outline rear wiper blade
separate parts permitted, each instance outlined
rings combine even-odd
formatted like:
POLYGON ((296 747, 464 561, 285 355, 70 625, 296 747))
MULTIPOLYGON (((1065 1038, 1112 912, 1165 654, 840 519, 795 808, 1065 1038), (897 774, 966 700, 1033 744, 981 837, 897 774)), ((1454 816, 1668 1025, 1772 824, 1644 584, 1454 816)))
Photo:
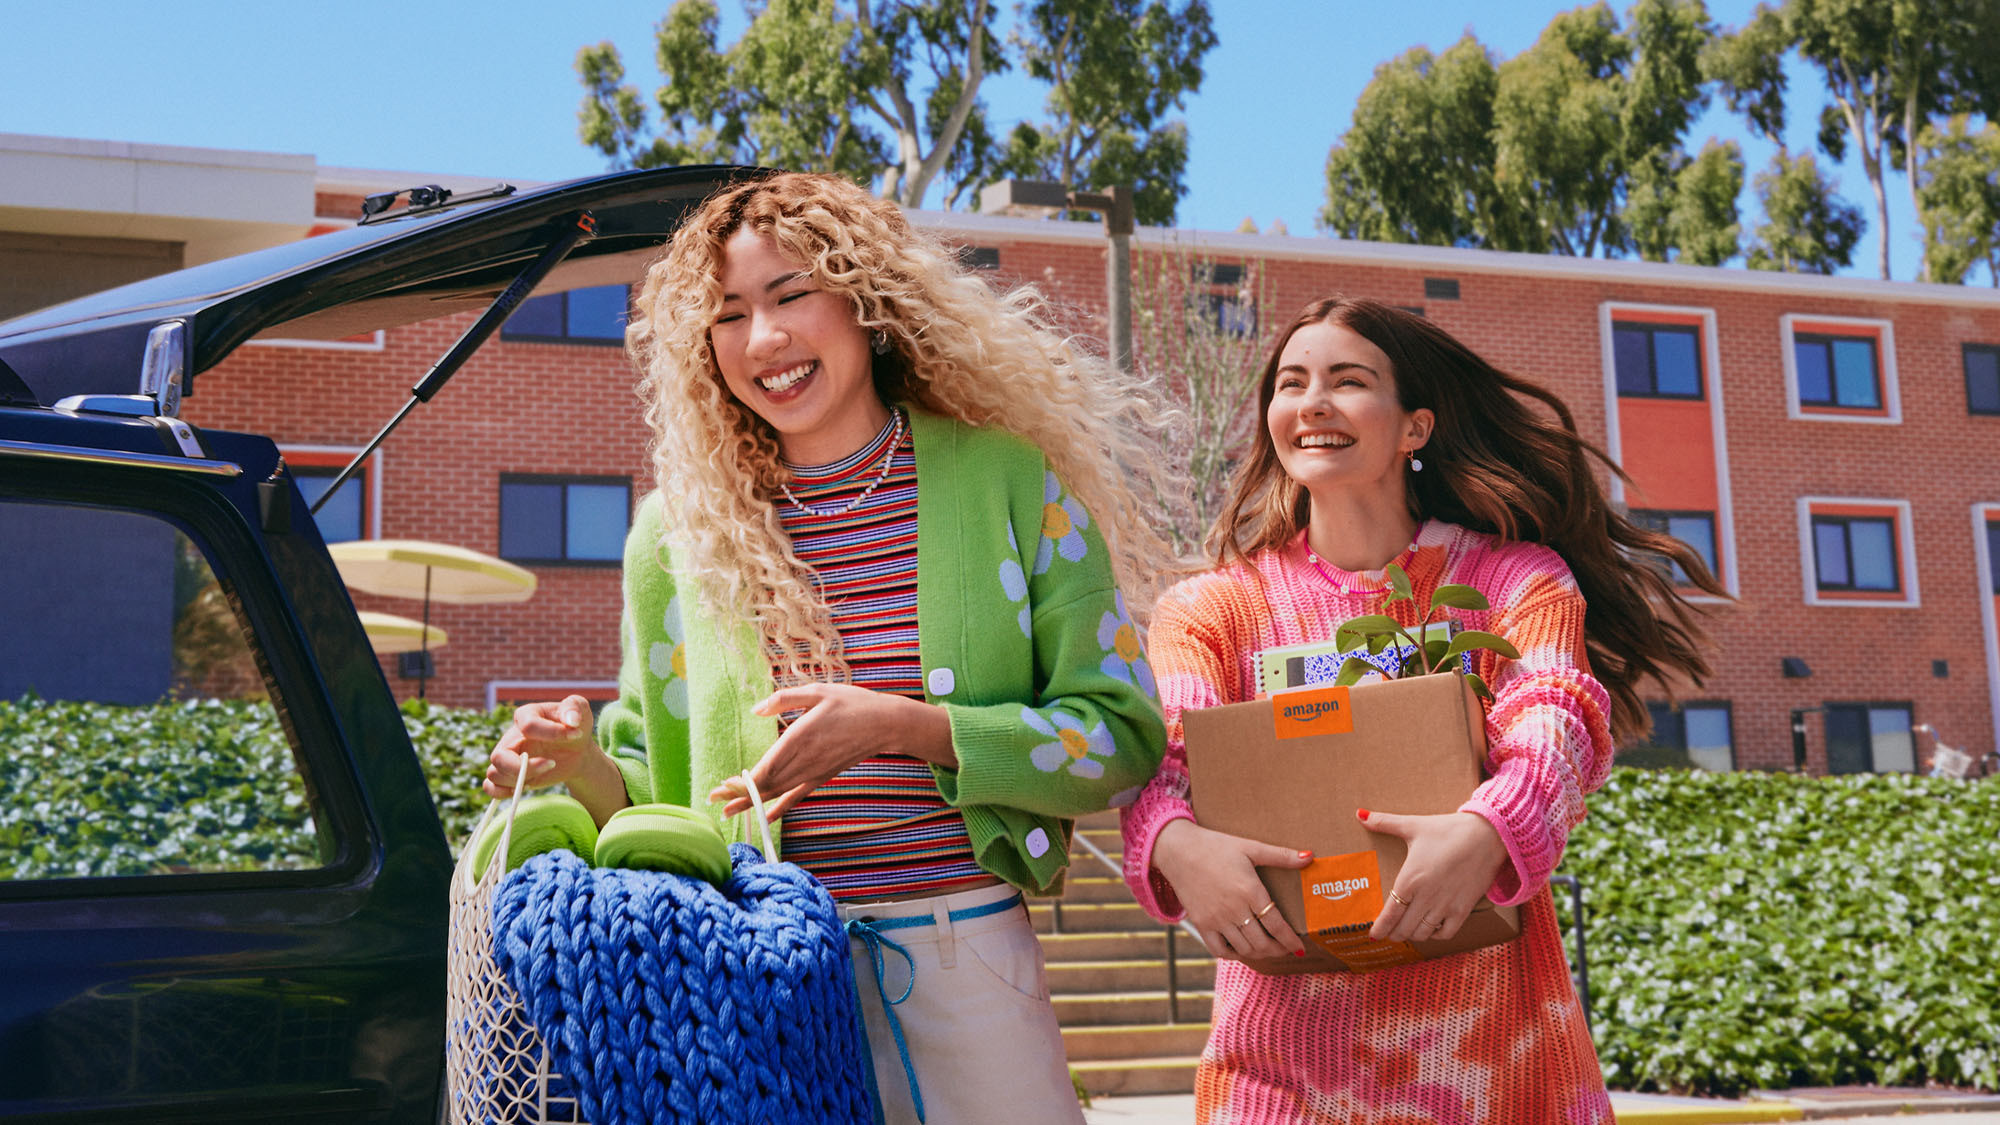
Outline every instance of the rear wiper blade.
POLYGON ((345 466, 309 510, 316 514, 418 404, 428 402, 557 264, 582 243, 596 234, 596 222, 591 212, 579 212, 543 251, 524 269, 436 363, 422 381, 412 388, 410 399, 354 459, 345 466))

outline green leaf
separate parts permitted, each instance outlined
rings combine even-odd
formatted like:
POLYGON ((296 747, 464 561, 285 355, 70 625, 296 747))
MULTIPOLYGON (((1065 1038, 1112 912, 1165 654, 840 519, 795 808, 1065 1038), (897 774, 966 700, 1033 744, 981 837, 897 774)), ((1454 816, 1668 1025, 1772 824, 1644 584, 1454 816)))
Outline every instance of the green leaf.
POLYGON ((1508 659, 1518 659, 1520 655, 1517 649, 1503 637, 1489 632, 1477 630, 1465 630, 1455 636, 1446 650, 1446 657, 1452 657, 1469 650, 1482 649, 1493 651, 1508 659))
POLYGON ((1486 610, 1490 608, 1489 600, 1474 587, 1460 584, 1446 584, 1438 587, 1433 593, 1431 600, 1431 609, 1435 610, 1442 607, 1470 610, 1486 610))
POLYGON ((1476 673, 1466 673, 1465 678, 1471 685, 1475 693, 1479 698, 1490 701, 1494 699, 1493 694, 1481 676, 1476 673))
POLYGON ((1352 644, 1345 643, 1347 638, 1356 637, 1367 639, 1394 634, 1400 627, 1393 617, 1378 614, 1358 616, 1343 623, 1336 629, 1335 637, 1341 651, 1348 651, 1358 646, 1359 640, 1352 644))
POLYGON ((1343 663, 1335 680, 1335 686, 1350 686, 1358 682, 1361 678, 1369 673, 1377 670, 1374 666, 1358 656, 1349 656, 1343 663))
POLYGON ((1407 574, 1400 565, 1391 562, 1384 569, 1384 575, 1394 595, 1384 600, 1386 604, 1405 599, 1413 599, 1412 584, 1407 574))

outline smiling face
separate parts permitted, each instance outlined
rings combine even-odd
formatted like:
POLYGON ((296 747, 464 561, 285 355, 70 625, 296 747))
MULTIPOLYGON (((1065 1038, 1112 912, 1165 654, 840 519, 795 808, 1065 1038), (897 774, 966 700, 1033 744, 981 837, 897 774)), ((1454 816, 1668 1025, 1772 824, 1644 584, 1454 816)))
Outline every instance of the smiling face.
POLYGON ((868 336, 857 321, 848 296, 819 287, 804 264, 785 254, 770 237, 745 225, 724 242, 719 275, 723 301, 709 336, 717 368, 732 395, 775 429, 782 455, 795 464, 825 464, 858 450, 888 422, 889 411, 874 388, 868 336))
POLYGON ((1399 400, 1391 362, 1379 348, 1351 329, 1325 321, 1302 326, 1293 333, 1280 354, 1267 415, 1267 428, 1283 471, 1318 499, 1347 489, 1362 493, 1393 492, 1401 498, 1407 451, 1420 449, 1429 436, 1434 420, 1430 409, 1404 410, 1399 400))

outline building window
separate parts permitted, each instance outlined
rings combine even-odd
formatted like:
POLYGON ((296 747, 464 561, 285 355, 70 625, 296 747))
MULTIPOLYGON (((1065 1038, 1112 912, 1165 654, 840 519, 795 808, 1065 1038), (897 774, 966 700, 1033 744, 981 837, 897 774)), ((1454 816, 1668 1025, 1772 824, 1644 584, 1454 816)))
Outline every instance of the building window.
POLYGON ((1254 336, 1257 331, 1257 311, 1254 302, 1237 294, 1207 294, 1205 301, 1210 323, 1219 334, 1238 337, 1254 336))
POLYGON ((1965 344, 1962 349, 1968 414, 2000 414, 2000 345, 1965 344))
MULTIPOLYGON (((1702 511, 1672 511, 1648 509, 1633 509, 1628 514, 1633 523, 1646 529, 1667 534, 1685 543, 1699 556, 1711 575, 1719 574, 1717 563, 1715 513, 1702 511)), ((1661 556, 1657 561, 1676 583, 1683 586, 1692 585, 1690 577, 1678 563, 1661 556)))
POLYGON ((1618 391, 1621 396, 1702 399, 1703 389, 1699 329, 1688 325, 1618 321, 1613 324, 1614 360, 1618 391))
POLYGON ((1914 772, 1915 760, 1912 732, 1912 705, 1906 702, 1890 703, 1829 703, 1825 705, 1824 720, 1828 768, 1832 775, 1875 772, 1914 772))
POLYGON ((625 284, 582 288, 530 298, 519 305, 504 324, 501 333, 503 339, 534 342, 568 342, 623 346, 629 307, 629 291, 625 284))
POLYGON ((1460 285, 1457 279, 1426 277, 1423 282, 1423 293, 1426 300, 1460 300, 1460 285))
POLYGON ((1987 557, 1989 566, 1991 593, 2000 597, 2000 521, 1990 520, 1985 525, 1987 544, 1987 557))
POLYGON ((1861 591, 1894 592, 1900 589, 1894 519, 1850 516, 1815 516, 1812 520, 1816 581, 1821 591, 1861 591))
MULTIPOLYGON (((327 503, 311 516, 327 543, 376 537, 375 473, 380 455, 376 454, 363 462, 327 503)), ((310 510, 324 495, 335 479, 359 450, 292 448, 280 450, 310 510)))
POLYGON ((1875 338, 1800 333, 1794 337, 1793 349, 1798 377, 1798 394, 1802 405, 1840 407, 1854 409, 1878 409, 1882 403, 1875 338))
POLYGON ((1652 733, 1646 741, 1620 752, 1621 763, 1651 767, 1693 767, 1713 771, 1729 771, 1735 768, 1731 708, 1728 702, 1687 702, 1678 707, 1662 702, 1648 702, 1647 706, 1652 722, 1652 733))
POLYGON ((1907 501, 1804 499, 1800 503, 1808 604, 1864 604, 1882 606, 1915 606, 1917 597, 1907 501))
POLYGON ((1894 423, 1900 420, 1891 322, 1835 317, 1808 317, 1789 314, 1781 319, 1789 416, 1796 419, 1894 423))
POLYGON ((573 477, 502 474, 500 488, 500 557, 520 563, 602 565, 616 565, 621 561, 625 534, 629 523, 631 488, 629 479, 618 477, 573 477))
POLYGON ((976 271, 990 271, 1000 269, 1000 251, 997 247, 977 246, 964 246, 955 250, 955 256, 961 268, 976 271))

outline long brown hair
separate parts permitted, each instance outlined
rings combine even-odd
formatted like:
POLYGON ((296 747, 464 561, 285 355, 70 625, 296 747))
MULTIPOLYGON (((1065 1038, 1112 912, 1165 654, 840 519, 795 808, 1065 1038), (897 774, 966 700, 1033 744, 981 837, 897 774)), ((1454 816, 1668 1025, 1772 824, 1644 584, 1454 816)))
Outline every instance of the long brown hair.
MULTIPOLYGON (((1630 478, 1596 446, 1580 436, 1569 408, 1548 389, 1495 368, 1445 331, 1420 316, 1365 298, 1334 297, 1311 302, 1275 339, 1258 391, 1260 418, 1268 416, 1282 353, 1294 333, 1311 324, 1328 323, 1351 329, 1388 356, 1402 410, 1432 410, 1436 423, 1422 452, 1423 472, 1404 472, 1411 515, 1442 520, 1508 540, 1539 543, 1554 549, 1569 566, 1587 603, 1585 634, 1592 671, 1612 696, 1611 730, 1621 742, 1643 735, 1651 724, 1637 685, 1651 679, 1670 694, 1680 681, 1698 686, 1710 672, 1699 614, 1651 558, 1670 558, 1705 593, 1726 598, 1728 594, 1691 548, 1671 536, 1637 526, 1612 504, 1593 470, 1593 462, 1630 485, 1630 478)), ((1228 499, 1207 543, 1218 565, 1246 562, 1248 554, 1285 545, 1310 521, 1310 496, 1284 472, 1266 428, 1232 479, 1228 499)))

